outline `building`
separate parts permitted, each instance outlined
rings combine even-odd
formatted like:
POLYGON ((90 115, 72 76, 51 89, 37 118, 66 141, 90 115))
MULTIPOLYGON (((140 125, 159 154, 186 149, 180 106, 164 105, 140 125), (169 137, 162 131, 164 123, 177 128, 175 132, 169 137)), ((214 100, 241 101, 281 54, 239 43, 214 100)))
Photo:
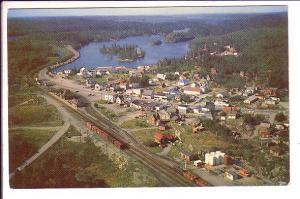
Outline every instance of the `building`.
POLYGON ((191 161, 199 160, 199 155, 197 154, 193 154, 189 152, 185 151, 181 151, 180 154, 182 160, 191 161))
POLYGON ((227 119, 234 119, 234 121, 237 117, 237 113, 235 112, 231 112, 233 113, 228 113, 227 115, 227 119))
POLYGON ((249 97, 245 100, 244 101, 245 104, 250 104, 258 100, 258 97, 255 95, 253 95, 249 97))
POLYGON ((178 105, 177 108, 179 112, 179 114, 186 114, 188 112, 189 108, 189 106, 187 105, 178 105))
POLYGON ((224 91, 219 92, 216 96, 218 98, 223 98, 228 97, 228 93, 224 91))
POLYGON ((144 102, 140 100, 134 100, 130 103, 130 107, 132 107, 136 109, 141 110, 142 108, 142 104, 143 106, 144 102))
POLYGON ((186 79, 181 79, 183 80, 179 80, 177 84, 179 86, 185 86, 189 84, 190 84, 190 80, 186 79))
POLYGON ((105 93, 107 94, 104 94, 104 100, 111 103, 115 103, 116 98, 116 94, 109 93, 105 93))
POLYGON ((160 144, 161 145, 167 144, 167 143, 175 141, 176 137, 174 135, 168 134, 163 134, 159 132, 156 132, 154 135, 154 140, 155 142, 160 144))
POLYGON ((188 95, 201 95, 202 91, 203 90, 199 87, 193 87, 189 86, 184 88, 184 93, 188 95))
POLYGON ((163 93, 155 93, 157 94, 153 94, 153 98, 156 100, 161 101, 168 101, 172 99, 171 95, 170 95, 163 93))
POLYGON ((205 163, 211 166, 215 166, 217 165, 224 164, 224 161, 225 153, 223 153, 220 151, 215 151, 217 152, 213 152, 207 153, 205 155, 205 163))
POLYGON ((123 105, 125 103, 124 96, 122 95, 118 95, 115 99, 116 103, 120 105, 123 105))
POLYGON ((229 107, 230 106, 227 102, 219 100, 216 100, 214 103, 215 106, 219 106, 223 108, 225 105, 225 107, 229 107))
POLYGON ((144 99, 152 99, 153 97, 153 90, 148 89, 144 89, 142 93, 142 96, 140 96, 144 99))
POLYGON ((87 79, 86 82, 86 87, 89 88, 94 88, 96 83, 97 83, 95 79, 87 79))
POLYGON ((239 177, 239 176, 235 171, 231 170, 230 170, 226 172, 225 173, 226 178, 228 178, 228 179, 233 181, 238 179, 239 177))
POLYGON ((164 74, 162 74, 158 73, 157 76, 158 79, 165 80, 166 79, 166 75, 164 74))

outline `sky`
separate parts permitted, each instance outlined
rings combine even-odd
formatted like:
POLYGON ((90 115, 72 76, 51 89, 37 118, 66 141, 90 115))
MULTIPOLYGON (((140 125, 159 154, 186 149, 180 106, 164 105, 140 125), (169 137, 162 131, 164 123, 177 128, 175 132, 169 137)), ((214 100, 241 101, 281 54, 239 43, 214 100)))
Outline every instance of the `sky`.
POLYGON ((92 8, 68 9, 64 8, 60 9, 11 9, 8 13, 8 17, 23 17, 52 16, 111 16, 124 15, 128 16, 133 15, 175 15, 211 14, 231 14, 254 13, 260 13, 283 12, 287 12, 287 6, 245 6, 243 7, 169 7, 161 8, 163 7, 149 8, 92 8))

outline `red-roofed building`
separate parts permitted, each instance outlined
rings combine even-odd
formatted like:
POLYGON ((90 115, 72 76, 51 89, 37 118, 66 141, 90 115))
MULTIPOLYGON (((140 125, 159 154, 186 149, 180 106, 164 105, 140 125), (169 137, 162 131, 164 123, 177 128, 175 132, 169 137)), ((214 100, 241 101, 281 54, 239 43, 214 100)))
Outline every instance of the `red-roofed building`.
POLYGON ((171 141, 171 142, 175 140, 176 137, 174 135, 170 134, 163 134, 159 132, 157 132, 154 134, 154 138, 155 142, 159 143, 160 144, 164 144, 170 141, 171 141))

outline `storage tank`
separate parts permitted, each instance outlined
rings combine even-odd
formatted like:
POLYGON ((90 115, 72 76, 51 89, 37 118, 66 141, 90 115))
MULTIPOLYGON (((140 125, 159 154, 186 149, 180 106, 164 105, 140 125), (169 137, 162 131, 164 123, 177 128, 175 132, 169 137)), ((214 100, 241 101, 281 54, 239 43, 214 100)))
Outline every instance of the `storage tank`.
POLYGON ((227 165, 231 165, 232 163, 232 159, 229 155, 225 155, 224 158, 224 164, 227 165))
POLYGON ((210 155, 211 154, 207 153, 205 155, 205 163, 208 164, 209 164, 209 159, 210 155))
POLYGON ((216 158, 214 153, 212 154, 210 154, 209 159, 209 165, 213 166, 216 165, 216 158))

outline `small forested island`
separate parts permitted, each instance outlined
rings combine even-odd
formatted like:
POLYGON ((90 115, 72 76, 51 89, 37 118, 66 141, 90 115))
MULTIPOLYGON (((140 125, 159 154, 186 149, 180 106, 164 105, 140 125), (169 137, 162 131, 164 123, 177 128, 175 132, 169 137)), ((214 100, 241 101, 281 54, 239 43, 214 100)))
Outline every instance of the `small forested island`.
POLYGON ((108 46, 108 47, 104 45, 100 50, 101 53, 113 56, 116 56, 116 59, 119 61, 134 61, 145 56, 145 52, 139 47, 136 45, 125 45, 121 46, 121 45, 114 44, 110 46, 108 46))
POLYGON ((161 45, 162 43, 162 41, 158 39, 153 39, 151 42, 152 45, 161 45))
POLYGON ((169 33, 165 38, 165 41, 169 43, 173 43, 187 41, 194 39, 194 37, 191 33, 187 32, 171 32, 173 33, 169 33))

